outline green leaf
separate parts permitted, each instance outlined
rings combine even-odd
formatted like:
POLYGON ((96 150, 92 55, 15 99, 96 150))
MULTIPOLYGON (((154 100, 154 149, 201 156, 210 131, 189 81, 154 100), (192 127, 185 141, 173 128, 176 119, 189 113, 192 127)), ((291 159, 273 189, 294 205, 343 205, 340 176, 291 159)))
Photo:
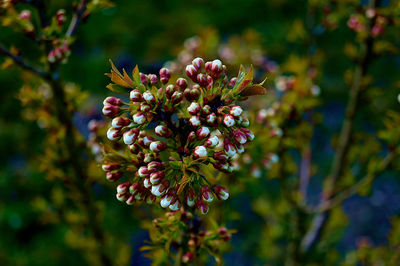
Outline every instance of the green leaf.
POLYGON ((111 83, 105 87, 112 91, 118 93, 129 93, 130 91, 130 89, 128 88, 122 87, 116 84, 114 84, 111 83))

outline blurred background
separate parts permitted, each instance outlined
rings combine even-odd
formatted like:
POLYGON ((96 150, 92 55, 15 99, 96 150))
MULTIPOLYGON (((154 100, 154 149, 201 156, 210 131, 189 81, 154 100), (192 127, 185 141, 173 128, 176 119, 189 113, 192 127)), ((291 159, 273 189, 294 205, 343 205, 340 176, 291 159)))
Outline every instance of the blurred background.
MULTIPOLYGON (((110 70, 108 59, 112 59, 117 67, 131 70, 137 64, 143 73, 156 73, 163 65, 185 59, 191 53, 210 59, 219 58, 228 63, 233 74, 237 73, 240 63, 247 65, 253 64, 257 72, 257 79, 262 80, 266 76, 272 77, 277 70, 290 74, 309 57, 313 57, 318 71, 317 85, 319 104, 316 108, 321 117, 313 133, 311 144, 313 163, 319 167, 310 180, 307 195, 310 204, 317 204, 321 194, 322 179, 329 173, 334 152, 331 138, 340 131, 348 95, 346 73, 354 64, 349 55, 349 45, 355 34, 346 25, 348 18, 334 18, 327 22, 329 1, 281 0, 234 0, 154 1, 118 0, 114 6, 95 13, 78 29, 68 63, 61 67, 61 74, 64 80, 77 84, 88 96, 72 120, 85 139, 89 138, 88 122, 93 119, 104 120, 101 111, 103 99, 111 93, 104 87, 110 82, 104 74, 110 70)), ((16 67, 0 71, 0 251, 0 265, 86 265, 80 247, 91 244, 70 232, 69 224, 79 220, 79 213, 62 206, 69 206, 63 182, 46 176, 42 171, 43 158, 38 157, 43 153, 46 136, 39 121, 29 120, 30 109, 22 106, 18 94, 24 82, 16 67), (59 220, 62 211, 67 222, 59 220)), ((227 227, 236 229, 229 250, 223 255, 228 265, 282 265, 284 241, 275 236, 284 234, 287 225, 269 218, 268 209, 288 208, 281 204, 281 196, 277 191, 279 184, 276 179, 269 178, 266 168, 258 179, 248 171, 239 172, 236 177, 243 185, 225 205, 222 213, 227 227)), ((360 195, 354 195, 344 201, 342 207, 335 210, 332 234, 324 240, 326 256, 333 258, 326 265, 340 265, 363 241, 373 246, 387 245, 394 218, 400 214, 400 186, 399 171, 388 171, 373 182, 372 187, 360 195)), ((149 238, 147 231, 143 229, 143 222, 149 214, 145 208, 123 205, 115 200, 114 187, 102 181, 92 183, 94 197, 103 211, 103 226, 108 234, 125 245, 115 254, 121 265, 149 265, 150 261, 139 249, 149 238)), ((397 96, 399 92, 400 57, 397 53, 377 59, 370 69, 375 78, 374 86, 361 106, 355 128, 361 132, 375 132, 382 124, 382 118, 388 109, 400 110, 397 96)), ((0 40, 3 45, 18 47, 29 59, 35 59, 35 48, 25 45, 28 38, 3 25, 0 29, 0 40)), ((268 98, 262 98, 248 105, 250 109, 267 108, 268 98)), ((51 1, 51 8, 55 11, 71 4, 68 0, 51 1)), ((398 34, 392 34, 397 50, 400 38, 398 34)), ((101 170, 95 170, 100 179, 105 177, 101 170)), ((267 87, 275 86, 272 80, 267 80, 267 87)), ((353 171, 360 171, 361 165, 355 165, 353 171)), ((390 0, 384 0, 382 6, 389 5, 390 0)))

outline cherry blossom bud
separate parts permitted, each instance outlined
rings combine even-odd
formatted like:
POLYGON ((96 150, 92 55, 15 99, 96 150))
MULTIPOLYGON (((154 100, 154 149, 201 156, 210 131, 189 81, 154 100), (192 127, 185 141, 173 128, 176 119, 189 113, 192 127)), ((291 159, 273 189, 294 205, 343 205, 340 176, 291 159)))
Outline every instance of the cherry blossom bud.
POLYGON ((155 85, 158 81, 158 77, 154 74, 148 74, 148 79, 149 77, 150 83, 151 85, 155 85))
POLYGON ((183 97, 183 93, 179 91, 175 91, 171 97, 171 102, 174 104, 176 104, 182 101, 183 97))
POLYGON ((205 143, 206 147, 213 147, 217 146, 219 142, 219 138, 216 136, 210 136, 206 141, 205 143))
POLYGON ((142 84, 146 85, 149 81, 149 80, 148 76, 142 73, 140 73, 140 79, 142 84))
POLYGON ((201 124, 201 122, 198 116, 193 115, 189 120, 189 122, 190 122, 192 126, 197 127, 201 124))
POLYGON ((151 153, 146 153, 144 156, 143 162, 146 163, 148 163, 154 160, 155 158, 155 156, 151 153))
POLYGON ((165 173, 162 171, 157 171, 159 172, 151 173, 150 176, 150 181, 152 185, 156 185, 160 183, 163 179, 165 177, 165 173))
POLYGON ((138 172, 137 172, 139 176, 140 177, 145 178, 149 176, 149 174, 148 170, 146 166, 141 166, 138 170, 138 172))
POLYGON ((224 125, 228 127, 232 127, 235 123, 234 117, 231 115, 226 114, 225 116, 224 114, 224 118, 223 121, 224 125))
POLYGON ((152 143, 151 142, 155 141, 155 139, 153 137, 149 136, 145 136, 143 139, 143 145, 147 147, 148 146, 152 143))
POLYGON ((63 25, 66 21, 66 13, 64 9, 61 9, 57 11, 56 16, 57 24, 59 25, 63 25))
POLYGON ((150 105, 144 102, 140 104, 140 111, 144 113, 145 113, 149 112, 152 108, 150 105))
POLYGON ((241 131, 242 130, 237 129, 233 131, 233 136, 237 143, 242 144, 246 143, 247 141, 247 139, 246 134, 241 131))
POLYGON ((151 191, 152 194, 157 197, 162 196, 166 191, 169 187, 170 184, 169 183, 167 180, 164 180, 164 181, 157 185, 152 186, 151 191))
POLYGON ((112 182, 116 181, 122 177, 123 175, 123 173, 118 171, 114 172, 107 172, 106 174, 106 178, 108 181, 112 181, 112 182))
POLYGON ((212 114, 207 115, 206 119, 207 123, 210 123, 208 124, 212 125, 216 122, 217 116, 216 117, 215 113, 210 113, 212 114))
POLYGON ((138 153, 140 149, 140 147, 135 143, 133 144, 128 146, 129 149, 132 154, 138 154, 138 153))
POLYGON ((112 118, 120 114, 120 110, 119 106, 112 105, 106 104, 103 108, 102 110, 103 114, 104 115, 108 117, 112 118))
POLYGON ((129 125, 130 121, 128 118, 122 117, 115 117, 112 121, 111 125, 112 125, 113 128, 120 129, 125 126, 129 125))
POLYGON ((197 75, 198 71, 193 65, 187 65, 186 68, 186 75, 190 78, 195 82, 196 80, 197 75))
POLYGON ((180 203, 178 199, 174 199, 169 206, 169 208, 171 211, 175 211, 179 210, 180 206, 180 203))
POLYGON ((163 69, 160 69, 159 73, 160 75, 160 79, 163 84, 169 83, 168 82, 171 76, 170 71, 166 68, 162 68, 163 69))
POLYGON ((235 77, 233 78, 229 81, 229 87, 233 88, 235 85, 237 81, 237 78, 235 77))
POLYGON ((242 144, 238 144, 237 143, 236 148, 238 154, 242 154, 245 150, 244 145, 242 144))
POLYGON ((213 166, 217 169, 223 172, 228 173, 229 165, 228 163, 224 163, 220 162, 218 163, 214 163, 213 166))
POLYGON ((255 137, 251 130, 250 130, 246 128, 241 128, 241 130, 246 136, 249 141, 252 141, 254 138, 255 137))
POLYGON ((207 115, 211 113, 211 107, 208 105, 204 105, 201 111, 203 113, 201 114, 207 115))
POLYGON ((208 84, 207 78, 205 74, 199 73, 197 76, 197 83, 202 87, 206 87, 208 84))
POLYGON ((217 59, 213 61, 210 68, 212 73, 212 76, 216 78, 220 75, 223 69, 222 64, 222 62, 218 59, 217 59))
POLYGON ((190 98, 193 100, 198 100, 201 94, 201 93, 197 84, 195 85, 194 85, 190 91, 190 98))
POLYGON ((133 205, 135 202, 135 196, 133 195, 129 195, 128 193, 128 196, 125 202, 125 203, 129 205, 133 205))
POLYGON ((133 121, 138 124, 142 124, 146 122, 146 118, 144 114, 140 112, 139 112, 134 115, 133 116, 133 121))
POLYGON ((207 150, 205 146, 196 146, 194 152, 194 156, 197 158, 206 158, 207 156, 207 150))
POLYGON ((131 184, 130 182, 124 182, 126 183, 121 183, 121 184, 117 186, 117 193, 120 194, 125 194, 128 190, 131 184))
POLYGON ((182 262, 184 263, 188 263, 192 262, 192 261, 194 258, 194 254, 191 252, 189 252, 185 254, 182 257, 182 262))
POLYGON ((150 104, 154 104, 156 99, 155 100, 155 96, 149 91, 147 91, 143 93, 143 98, 146 102, 150 104))
POLYGON ((220 152, 215 152, 213 156, 213 158, 221 162, 226 162, 229 158, 227 154, 223 151, 218 151, 220 152))
POLYGON ((248 127, 250 124, 249 119, 245 118, 244 117, 241 123, 241 126, 246 127, 248 127))
POLYGON ((201 127, 197 130, 196 134, 197 134, 198 139, 203 139, 207 137, 210 133, 210 129, 209 131, 208 127, 203 127, 205 126, 201 127))
POLYGON ((186 197, 186 202, 189 207, 190 207, 194 206, 195 202, 195 198, 196 196, 195 192, 193 188, 189 188, 188 191, 188 193, 186 197))
POLYGON ((140 184, 140 183, 137 182, 137 183, 132 184, 129 188, 129 192, 133 195, 135 195, 140 192, 140 191, 142 188, 140 184))
POLYGON ((241 107, 239 106, 233 106, 232 108, 231 106, 230 113, 230 114, 236 117, 240 116, 241 115, 243 111, 241 107))
POLYGON ((171 136, 172 132, 167 126, 163 125, 158 125, 155 129, 155 134, 158 136, 162 137, 167 138, 171 136))
POLYGON ((173 94, 176 90, 174 85, 171 84, 169 85, 165 88, 165 93, 167 98, 170 99, 173 94))
POLYGON ((151 173, 152 173, 158 170, 162 169, 163 166, 161 162, 155 161, 150 162, 147 166, 148 172, 151 173))
POLYGON ((208 187, 210 186, 202 186, 201 189, 201 195, 203 200, 207 202, 212 202, 214 198, 213 194, 210 188, 208 187))
POLYGON ((186 88, 183 93, 185 98, 189 101, 193 100, 192 99, 191 95, 190 94, 191 89, 190 88, 186 88))
POLYGON ((19 15, 19 19, 22 20, 31 20, 31 11, 29 10, 23 10, 19 15))
POLYGON ((205 215, 206 214, 208 213, 209 209, 209 207, 207 203, 201 200, 197 200, 196 204, 196 208, 200 210, 201 214, 205 215))
POLYGON ((119 106, 123 105, 123 103, 121 99, 116 97, 110 96, 111 97, 107 97, 103 102, 103 105, 108 105, 106 104, 110 105, 119 106))
POLYGON ((128 193, 122 194, 117 193, 116 196, 117 200, 120 200, 118 201, 124 202, 128 199, 129 195, 128 193))
POLYGON ((152 194, 148 194, 146 198, 146 202, 147 204, 151 204, 155 202, 154 201, 156 200, 156 197, 152 194))
POLYGON ((156 153, 158 153, 164 151, 166 148, 166 144, 160 141, 155 141, 150 144, 150 150, 156 153))
POLYGON ((107 134, 107 138, 112 141, 119 140, 121 136, 119 130, 112 127, 108 129, 107 134))
POLYGON ((198 57, 196 58, 192 61, 192 65, 198 70, 201 68, 204 63, 204 60, 202 58, 198 57))
POLYGON ((234 145, 231 143, 229 139, 225 138, 224 143, 224 149, 226 153, 229 157, 233 157, 236 153, 236 149, 234 145))
POLYGON ((160 202, 160 206, 163 208, 167 208, 171 203, 174 199, 175 193, 172 191, 170 191, 162 197, 160 202))
POLYGON ((139 134, 139 130, 136 128, 134 128, 130 130, 125 132, 123 135, 123 140, 125 144, 130 145, 134 143, 137 139, 139 134))
POLYGON ((151 188, 152 185, 149 178, 145 178, 143 182, 144 187, 148 189, 151 188))
POLYGON ((205 69, 207 73, 211 73, 211 69, 212 63, 211 61, 207 62, 205 64, 205 69))
POLYGON ((187 139, 188 143, 191 143, 195 141, 196 139, 196 134, 193 130, 192 132, 190 132, 187 139))
POLYGON ((216 194, 218 199, 221 200, 227 200, 229 196, 229 194, 227 190, 223 187, 218 185, 215 185, 214 188, 214 190, 216 194))
POLYGON ((182 90, 186 89, 187 87, 187 83, 186 79, 182 78, 180 78, 176 81, 176 85, 182 90))
POLYGON ((197 114, 200 110, 200 105, 196 102, 192 102, 188 108, 187 109, 188 112, 192 115, 193 115, 197 114))
POLYGON ((135 89, 131 91, 130 94, 130 100, 134 102, 141 102, 142 100, 142 95, 139 90, 135 89))
POLYGON ((120 168, 120 165, 116 164, 103 164, 102 166, 102 170, 106 172, 116 170, 120 168))

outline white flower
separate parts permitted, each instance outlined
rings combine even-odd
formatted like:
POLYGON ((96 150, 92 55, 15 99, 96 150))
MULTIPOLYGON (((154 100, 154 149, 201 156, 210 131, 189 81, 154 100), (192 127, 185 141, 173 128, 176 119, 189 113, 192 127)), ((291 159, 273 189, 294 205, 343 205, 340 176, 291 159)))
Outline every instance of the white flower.
POLYGON ((225 115, 224 118, 223 123, 228 127, 232 127, 235 123, 235 121, 232 115, 225 115))
POLYGON ((231 108, 230 113, 231 115, 235 116, 239 116, 241 115, 243 111, 241 107, 239 106, 235 106, 231 108))
POLYGON ((197 111, 198 113, 200 109, 200 105, 196 102, 192 102, 188 108, 187 109, 188 112, 193 115, 197 113, 197 111))
POLYGON ((189 121, 190 121, 191 124, 196 127, 197 126, 199 126, 201 122, 200 121, 198 117, 196 116, 192 116, 189 121))
POLYGON ((207 157, 207 149, 203 146, 197 146, 194 151, 195 156, 200 158, 204 158, 207 157))

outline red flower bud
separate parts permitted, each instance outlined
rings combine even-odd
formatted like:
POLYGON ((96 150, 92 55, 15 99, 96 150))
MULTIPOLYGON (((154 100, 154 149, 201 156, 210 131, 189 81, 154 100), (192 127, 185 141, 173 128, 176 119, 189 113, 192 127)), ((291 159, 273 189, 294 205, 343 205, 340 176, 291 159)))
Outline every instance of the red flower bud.
POLYGON ((207 137, 210 133, 210 130, 206 127, 202 126, 204 127, 200 127, 197 131, 196 133, 198 137, 198 139, 203 139, 207 137))
POLYGON ((121 136, 120 134, 121 132, 119 130, 112 127, 108 129, 107 134, 107 138, 112 141, 119 140, 121 136))
POLYGON ((142 185, 141 187, 140 183, 137 182, 137 183, 132 184, 129 188, 129 192, 133 195, 135 195, 141 191, 142 189, 142 185))
POLYGON ((131 91, 130 94, 130 100, 134 102, 141 102, 142 100, 142 95, 139 90, 135 89, 131 91))
POLYGON ((182 78, 180 78, 176 81, 176 85, 182 90, 186 89, 187 87, 187 83, 186 79, 182 78))
POLYGON ((170 185, 168 180, 163 180, 160 184, 152 186, 151 192, 154 196, 158 197, 163 195, 169 187, 170 185))
POLYGON ((140 73, 140 79, 142 84, 146 85, 149 81, 149 80, 148 76, 142 73, 140 73))
POLYGON ((201 145, 202 146, 199 146, 195 147, 194 153, 194 157, 197 158, 206 158, 207 156, 207 151, 206 147, 201 145))
POLYGON ((146 118, 144 114, 140 112, 139 112, 133 115, 133 121, 138 124, 142 124, 146 122, 146 118))
POLYGON ((117 129, 121 129, 121 128, 126 126, 129 125, 130 121, 128 118, 124 117, 115 117, 112 121, 112 127, 117 129))
POLYGON ((140 111, 144 113, 145 113, 149 112, 152 108, 150 105, 144 102, 143 101, 140 105, 140 111))
POLYGON ((192 65, 198 70, 201 68, 204 63, 204 60, 202 58, 198 57, 196 58, 192 61, 192 65))
POLYGON ((107 172, 106 175, 106 179, 113 182, 118 180, 119 179, 123 176, 123 173, 121 172, 118 171, 114 172, 107 172))
POLYGON ((152 173, 158 170, 162 169, 163 166, 161 162, 155 161, 151 161, 153 162, 148 163, 147 168, 149 173, 152 173))
POLYGON ((148 74, 148 77, 150 81, 151 85, 155 85, 158 81, 158 77, 154 74, 148 74))
POLYGON ((108 97, 103 101, 103 105, 112 105, 119 106, 123 105, 123 103, 121 99, 116 97, 110 96, 112 97, 108 97))
POLYGON ((156 185, 160 183, 164 178, 165 177, 165 173, 162 171, 157 171, 159 172, 151 173, 150 176, 150 181, 152 185, 156 185))
POLYGON ((171 136, 172 132, 167 126, 163 125, 158 125, 155 129, 155 133, 156 135, 161 137, 168 138, 171 136))
POLYGON ((106 104, 103 108, 102 110, 103 114, 104 115, 108 117, 112 118, 120 114, 120 110, 119 106, 112 105, 106 104))
POLYGON ((229 196, 229 194, 227 190, 223 187, 218 185, 215 185, 214 188, 214 190, 216 194, 218 199, 221 200, 227 200, 229 196))
POLYGON ((209 125, 214 125, 214 124, 216 121, 217 115, 216 117, 215 113, 210 113, 212 114, 207 115, 206 119, 207 123, 211 124, 209 125))
POLYGON ((174 85, 171 84, 169 85, 165 88, 165 93, 167 98, 170 99, 173 94, 176 90, 174 85))
POLYGON ((229 158, 227 154, 223 151, 217 151, 219 152, 215 152, 213 156, 213 158, 221 162, 226 162, 228 159, 229 158))
POLYGON ((102 170, 106 172, 116 170, 120 168, 120 165, 116 164, 103 164, 102 166, 102 170))
POLYGON ((233 136, 237 143, 242 144, 246 143, 247 141, 247 139, 246 134, 241 131, 242 130, 237 129, 233 131, 233 136))
POLYGON ((237 78, 235 77, 233 78, 229 81, 229 87, 233 88, 235 85, 237 81, 237 78))
POLYGON ((120 194, 125 194, 128 190, 131 184, 130 182, 126 182, 124 183, 120 183, 122 184, 118 185, 117 189, 117 193, 120 194))
POLYGON ((137 172, 139 176, 140 177, 145 178, 149 176, 149 174, 148 170, 146 166, 141 166, 138 170, 137 172))
POLYGON ((174 104, 176 104, 182 101, 183 97, 183 93, 179 91, 175 91, 171 97, 171 102, 174 104))
POLYGON ((198 71, 193 65, 187 65, 186 68, 186 75, 190 78, 195 82, 196 82, 196 79, 198 71))
POLYGON ((193 188, 189 188, 188 191, 186 198, 186 202, 189 207, 190 207, 194 206, 195 202, 195 198, 196 196, 195 192, 193 188))
POLYGON ((155 141, 150 144, 150 150, 156 153, 158 153, 164 151, 166 148, 166 144, 160 141, 155 141))
POLYGON ((134 154, 138 154, 140 149, 139 145, 135 143, 133 144, 128 146, 131 153, 134 154))
POLYGON ((207 78, 205 74, 199 73, 197 76, 197 83, 202 87, 206 87, 208 84, 207 78))
POLYGON ((212 202, 214 198, 213 194, 209 186, 202 186, 201 189, 201 195, 203 200, 207 202, 212 202))
POLYGON ((139 134, 139 130, 136 128, 134 128, 130 130, 125 132, 123 135, 123 140, 125 144, 130 145, 134 143, 137 139, 139 134))
POLYGON ((236 149, 234 145, 232 144, 228 138, 225 138, 224 143, 224 149, 226 153, 229 157, 233 157, 236 153, 236 149))
POLYGON ((170 71, 166 68, 162 68, 163 69, 160 69, 159 73, 160 75, 160 79, 163 84, 169 83, 168 82, 171 76, 170 71))
POLYGON ((200 105, 196 102, 192 102, 188 108, 187 109, 188 112, 192 115, 193 115, 197 114, 200 110, 200 105))
POLYGON ((208 213, 209 209, 208 204, 205 202, 201 200, 197 200, 196 204, 196 208, 200 210, 201 214, 205 215, 206 214, 208 213))
POLYGON ((154 104, 156 100, 154 95, 149 91, 147 91, 143 93, 143 99, 149 104, 154 104))

